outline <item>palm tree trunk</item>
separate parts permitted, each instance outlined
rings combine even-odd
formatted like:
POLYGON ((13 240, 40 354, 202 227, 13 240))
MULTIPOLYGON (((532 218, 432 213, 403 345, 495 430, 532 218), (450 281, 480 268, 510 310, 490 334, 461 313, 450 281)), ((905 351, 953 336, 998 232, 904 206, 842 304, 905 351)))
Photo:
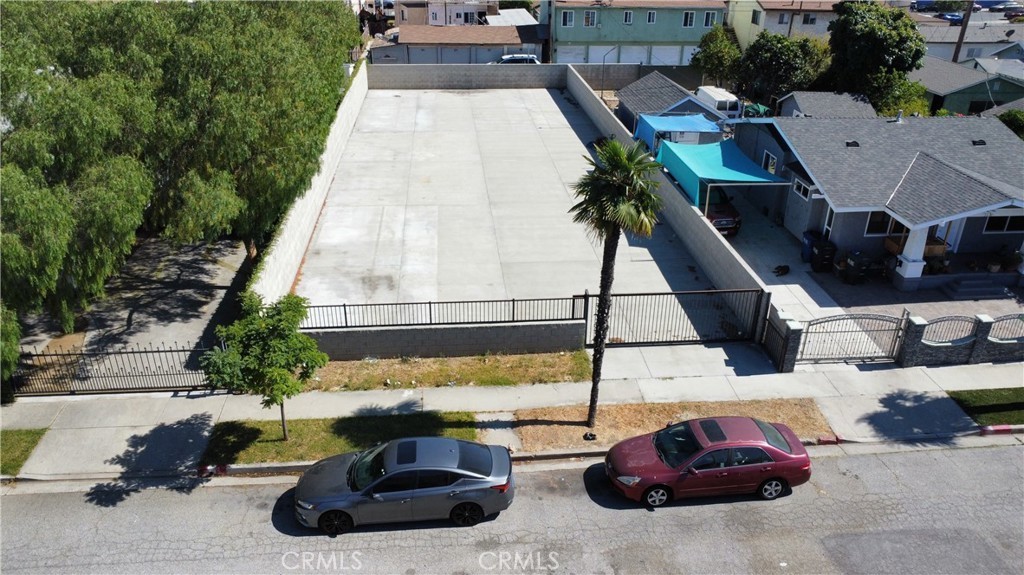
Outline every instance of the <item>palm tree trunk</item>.
POLYGON ((620 233, 618 226, 614 226, 605 237, 603 254, 599 296, 596 314, 592 379, 592 385, 587 420, 587 427, 593 428, 596 423, 597 407, 601 374, 609 324, 611 303, 611 289, 614 278, 614 272, 615 260, 620 233))
POLYGON ((285 442, 289 440, 288 430, 285 415, 284 402, 280 403, 281 421, 283 432, 283 436, 285 442))

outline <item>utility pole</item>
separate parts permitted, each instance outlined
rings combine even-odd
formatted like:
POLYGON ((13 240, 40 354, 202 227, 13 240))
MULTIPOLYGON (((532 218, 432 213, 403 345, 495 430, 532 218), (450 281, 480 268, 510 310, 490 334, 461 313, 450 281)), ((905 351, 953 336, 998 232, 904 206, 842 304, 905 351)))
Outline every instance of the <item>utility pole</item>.
POLYGON ((967 0, 965 3, 964 17, 961 24, 961 28, 956 45, 955 46, 952 58, 952 63, 957 63, 971 15, 973 11, 974 0, 967 0))

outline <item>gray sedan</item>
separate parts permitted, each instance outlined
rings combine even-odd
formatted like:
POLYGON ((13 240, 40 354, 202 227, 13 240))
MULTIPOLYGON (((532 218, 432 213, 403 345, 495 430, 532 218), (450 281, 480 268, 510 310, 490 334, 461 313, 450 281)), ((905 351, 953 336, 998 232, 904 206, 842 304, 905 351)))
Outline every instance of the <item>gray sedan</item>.
POLYGON ((296 519, 304 526, 317 527, 332 535, 347 531, 359 524, 384 523, 450 518, 457 526, 473 526, 485 517, 507 509, 513 500, 514 492, 510 452, 504 447, 436 437, 394 439, 365 451, 338 455, 319 461, 300 477, 295 492, 296 519))

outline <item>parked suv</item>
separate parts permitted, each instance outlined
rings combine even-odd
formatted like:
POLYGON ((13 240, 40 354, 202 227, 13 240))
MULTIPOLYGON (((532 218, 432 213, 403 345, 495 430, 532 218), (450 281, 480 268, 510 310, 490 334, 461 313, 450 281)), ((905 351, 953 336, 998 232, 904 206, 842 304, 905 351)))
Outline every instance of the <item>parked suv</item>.
POLYGON ((709 188, 708 193, 708 204, 697 206, 702 212, 706 211, 706 216, 716 229, 725 236, 738 234, 742 223, 742 218, 739 212, 732 204, 729 196, 719 188, 709 188))
POLYGON ((539 58, 535 55, 529 54, 512 54, 510 55, 506 55, 495 61, 489 64, 540 64, 539 58))

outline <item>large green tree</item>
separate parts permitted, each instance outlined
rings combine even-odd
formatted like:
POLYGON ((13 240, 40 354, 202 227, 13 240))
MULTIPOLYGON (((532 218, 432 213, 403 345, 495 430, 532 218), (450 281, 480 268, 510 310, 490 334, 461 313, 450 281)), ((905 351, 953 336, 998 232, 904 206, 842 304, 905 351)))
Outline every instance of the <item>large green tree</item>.
POLYGON ((921 66, 921 61, 926 52, 925 42, 914 22, 905 11, 870 2, 839 2, 834 7, 837 18, 828 25, 832 58, 830 73, 835 90, 864 93, 878 109, 887 96, 885 90, 900 83, 901 77, 921 66))
POLYGON ((780 97, 792 91, 808 88, 822 71, 824 57, 820 44, 809 38, 793 38, 763 30, 747 48, 738 65, 738 74, 745 93, 768 102, 772 97, 780 97))
POLYGON ((650 175, 661 167, 647 153, 641 142, 635 142, 627 147, 614 139, 597 146, 597 160, 585 157, 592 168, 573 186, 578 202, 569 210, 573 215, 573 221, 584 225, 593 237, 603 242, 603 251, 599 293, 595 324, 592 381, 587 426, 593 428, 596 422, 599 388, 611 308, 611 295, 617 249, 622 232, 648 237, 653 233, 662 199, 656 194, 657 184, 650 175))
POLYGON ((741 57, 741 52, 739 48, 721 25, 717 24, 701 38, 698 51, 694 54, 691 63, 699 67, 704 75, 713 78, 717 86, 721 86, 725 83, 730 83, 735 79, 737 66, 741 57))
POLYGON ((216 327, 216 334, 223 340, 224 348, 210 350, 201 359, 201 365, 212 387, 262 396, 263 408, 279 406, 284 440, 289 440, 283 401, 300 393, 305 385, 328 360, 327 355, 319 351, 315 341, 297 330, 307 314, 305 299, 290 293, 272 305, 264 307, 262 299, 251 291, 241 295, 241 317, 232 324, 216 327))

